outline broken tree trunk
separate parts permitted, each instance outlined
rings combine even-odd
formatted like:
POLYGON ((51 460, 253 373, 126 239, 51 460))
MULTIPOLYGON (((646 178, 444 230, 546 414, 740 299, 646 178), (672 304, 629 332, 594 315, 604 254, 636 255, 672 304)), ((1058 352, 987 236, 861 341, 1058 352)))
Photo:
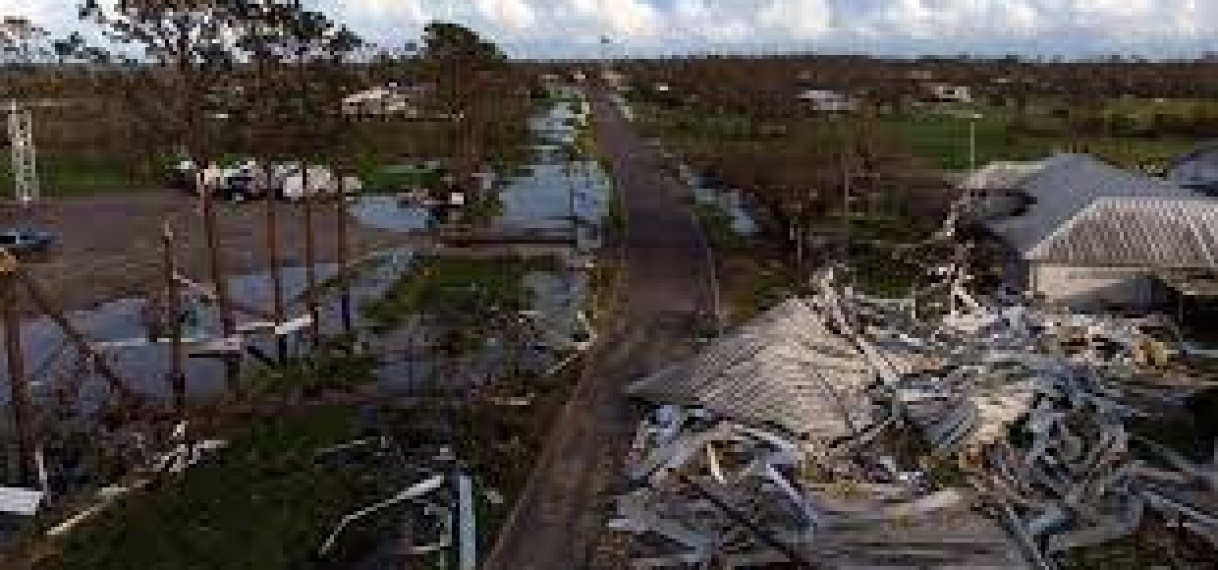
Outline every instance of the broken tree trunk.
POLYGON ((18 269, 16 260, 4 249, 0 292, 3 296, 3 321, 10 390, 10 402, 17 441, 20 480, 22 485, 33 485, 35 481, 35 448, 28 380, 25 370, 16 282, 18 269))
MULTIPOLYGON (((266 242, 269 270, 272 283, 272 309, 273 321, 277 327, 283 323, 285 316, 285 304, 283 292, 278 241, 277 214, 278 208, 277 197, 273 195, 271 187, 271 169, 269 161, 264 161, 264 179, 266 183, 265 193, 266 209, 266 242)), ((283 335, 276 335, 276 341, 278 361, 282 364, 288 360, 288 349, 287 338, 283 335)))
POLYGON ((169 382, 171 386, 174 400, 174 411, 179 421, 185 420, 186 410, 186 380, 184 370, 184 352, 182 328, 184 315, 180 295, 176 264, 173 251, 174 237, 171 228, 166 221, 162 233, 165 280, 167 295, 167 309, 171 338, 171 368, 169 374, 169 382))

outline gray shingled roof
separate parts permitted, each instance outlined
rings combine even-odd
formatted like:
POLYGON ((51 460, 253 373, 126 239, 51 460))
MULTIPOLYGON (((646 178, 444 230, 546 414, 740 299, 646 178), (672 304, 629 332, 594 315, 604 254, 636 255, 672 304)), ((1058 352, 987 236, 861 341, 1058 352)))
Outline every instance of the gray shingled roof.
POLYGON ((1043 169, 1023 180, 1017 188, 1035 201, 1023 215, 989 221, 986 226, 1022 255, 1028 254, 1063 225, 1101 197, 1141 197, 1192 198, 1198 195, 1164 180, 1120 169, 1088 155, 1074 154, 1060 154, 1046 160, 1043 169))
POLYGON ((1094 202, 1030 252, 1028 258, 1040 261, 1095 266, 1127 266, 1172 269, 1218 269, 1218 201, 1203 198, 1185 199, 1141 198, 1102 198, 1094 202))
POLYGON ((828 440, 849 435, 869 421, 863 389, 874 377, 872 370, 860 353, 850 342, 829 330, 822 317, 802 300, 792 299, 763 314, 733 334, 719 339, 691 360, 668 368, 627 387, 628 394, 654 403, 700 406, 722 417, 748 424, 778 426, 792 433, 828 440))

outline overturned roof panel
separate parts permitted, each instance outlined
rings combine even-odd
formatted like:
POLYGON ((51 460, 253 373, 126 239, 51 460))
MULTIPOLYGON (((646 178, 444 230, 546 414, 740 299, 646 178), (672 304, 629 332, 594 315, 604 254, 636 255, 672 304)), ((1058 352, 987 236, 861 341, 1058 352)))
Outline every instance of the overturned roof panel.
POLYGON ((874 377, 872 370, 859 352, 850 342, 828 329, 823 318, 802 300, 792 299, 760 316, 737 332, 716 342, 690 361, 668 368, 629 387, 628 392, 637 397, 657 403, 701 406, 723 417, 746 423, 778 426, 792 433, 828 439, 849 435, 864 424, 867 406, 861 395, 862 390, 874 377))

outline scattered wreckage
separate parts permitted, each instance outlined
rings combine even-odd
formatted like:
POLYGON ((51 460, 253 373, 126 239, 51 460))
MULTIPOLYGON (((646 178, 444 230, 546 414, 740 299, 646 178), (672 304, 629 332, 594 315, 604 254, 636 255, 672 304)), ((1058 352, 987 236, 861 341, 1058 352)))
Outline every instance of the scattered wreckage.
POLYGON ((951 267, 939 271, 940 282, 903 300, 870 299, 841 284, 831 269, 817 277, 817 295, 789 300, 712 344, 690 361, 676 364, 630 386, 627 393, 656 406, 638 429, 626 467, 632 490, 618 498, 610 528, 632 534, 633 567, 920 567, 1059 568, 1070 551, 1129 537, 1153 519, 1209 548, 1218 548, 1218 454, 1206 465, 1134 433, 1131 423, 1152 413, 1134 405, 1123 389, 1128 378, 1157 373, 1171 355, 1165 342, 1146 332, 1163 327, 1156 321, 1052 313, 1009 299, 979 300, 966 292, 967 274, 951 267))

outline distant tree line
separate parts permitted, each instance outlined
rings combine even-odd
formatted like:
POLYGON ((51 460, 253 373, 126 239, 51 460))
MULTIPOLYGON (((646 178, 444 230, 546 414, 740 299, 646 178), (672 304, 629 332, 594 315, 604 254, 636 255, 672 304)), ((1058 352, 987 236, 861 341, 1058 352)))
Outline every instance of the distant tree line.
MULTIPOLYGON (((934 82, 972 86, 981 97, 1020 107, 1039 97, 1056 97, 1077 103, 1117 96, 1218 99, 1218 57, 1204 57, 1193 60, 1155 61, 1121 58, 1088 61, 1034 60, 1016 57, 992 59, 950 58, 888 59, 861 56, 793 55, 760 57, 730 56, 709 56, 615 62, 615 67, 629 75, 639 87, 663 83, 673 88, 665 97, 672 100, 682 94, 696 94, 696 100, 680 99, 682 103, 729 111, 752 112, 778 117, 793 115, 801 112, 792 95, 809 88, 835 89, 866 96, 867 101, 883 109, 903 110, 921 83, 934 82)), ((552 62, 534 64, 540 69, 568 72, 574 69, 597 70, 596 62, 552 62)))

